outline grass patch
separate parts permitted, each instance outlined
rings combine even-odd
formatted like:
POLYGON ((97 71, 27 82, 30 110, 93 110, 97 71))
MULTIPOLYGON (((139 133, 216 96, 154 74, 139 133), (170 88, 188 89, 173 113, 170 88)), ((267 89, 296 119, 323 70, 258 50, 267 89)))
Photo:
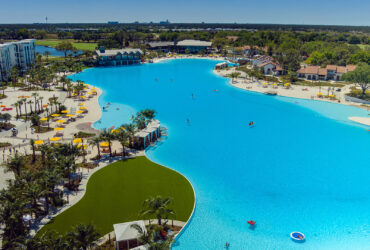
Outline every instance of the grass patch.
POLYGON ((325 81, 307 81, 297 81, 291 84, 297 85, 310 86, 314 86, 319 87, 317 86, 325 87, 323 86, 334 87, 343 87, 346 85, 343 83, 332 83, 325 81))
POLYGON ((87 185, 87 191, 83 198, 76 204, 56 217, 52 222, 46 225, 38 232, 37 237, 48 230, 55 230, 60 233, 64 234, 70 230, 72 226, 81 223, 90 223, 94 224, 101 235, 105 235, 109 232, 113 231, 113 224, 141 219, 138 214, 142 208, 143 201, 149 197, 159 195, 173 198, 173 208, 176 213, 176 220, 186 221, 190 217, 194 202, 194 196, 192 188, 189 182, 181 175, 176 172, 149 161, 146 157, 143 156, 113 163, 92 175, 87 185))
POLYGON ((45 133, 51 131, 55 130, 54 129, 50 127, 38 126, 33 126, 31 127, 35 129, 35 133, 45 133))
POLYGON ((11 146, 13 144, 6 142, 0 142, 0 148, 7 147, 11 146))
POLYGON ((87 138, 92 137, 96 135, 95 133, 89 133, 81 131, 79 131, 76 135, 75 137, 78 138, 87 138))
POLYGON ((97 43, 91 43, 81 42, 77 42, 77 41, 72 39, 58 40, 59 39, 55 40, 54 39, 52 40, 38 40, 36 41, 36 45, 46 46, 53 47, 55 48, 57 45, 63 41, 67 41, 72 42, 73 46, 77 49, 80 50, 91 51, 95 51, 96 47, 97 47, 97 43))

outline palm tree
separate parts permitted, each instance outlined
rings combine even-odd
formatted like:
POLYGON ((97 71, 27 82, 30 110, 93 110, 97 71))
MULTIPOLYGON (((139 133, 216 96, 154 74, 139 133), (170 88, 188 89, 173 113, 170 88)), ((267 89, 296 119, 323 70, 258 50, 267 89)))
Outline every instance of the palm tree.
POLYGON ((31 112, 30 110, 31 115, 33 113, 32 106, 33 102, 34 101, 30 100, 26 103, 29 104, 31 112))
POLYGON ((51 54, 51 52, 49 51, 45 51, 44 54, 45 57, 46 55, 46 61, 48 61, 48 59, 51 54))
POLYGON ((161 225, 162 219, 162 218, 166 218, 167 219, 169 215, 173 215, 175 214, 173 210, 167 207, 171 204, 172 199, 170 198, 162 198, 161 196, 157 196, 155 197, 151 197, 145 200, 143 204, 144 208, 141 212, 140 214, 143 216, 148 215, 155 215, 158 221, 158 224, 161 225))
POLYGON ((232 77, 232 82, 234 82, 234 78, 235 78, 239 77, 240 73, 241 72, 232 72, 230 75, 231 79, 232 77))
POLYGON ((43 144, 39 146, 38 149, 41 153, 41 160, 42 166, 45 166, 45 157, 46 153, 49 149, 49 145, 45 144, 43 144))
POLYGON ((96 146, 98 151, 98 159, 102 158, 101 157, 100 147, 101 139, 100 137, 94 137, 90 139, 89 138, 88 144, 94 146, 92 147, 96 146))
POLYGON ((41 212, 40 206, 38 201, 41 197, 42 190, 41 189, 40 185, 33 183, 32 185, 26 186, 28 187, 24 189, 24 194, 27 201, 28 199, 31 205, 30 211, 35 214, 35 218, 39 218, 38 217, 41 212))
POLYGON ((109 132, 105 129, 101 135, 100 133, 100 137, 102 141, 104 141, 108 142, 109 151, 110 153, 110 157, 112 157, 112 151, 111 146, 112 142, 115 138, 115 136, 111 133, 109 132))
POLYGON ((26 121, 28 117, 27 108, 27 99, 26 98, 22 98, 22 102, 24 105, 25 109, 26 121))
POLYGON ((132 224, 130 227, 134 229, 138 232, 140 236, 139 236, 138 240, 142 245, 151 244, 154 240, 153 230, 148 233, 149 232, 145 230, 144 231, 142 227, 137 224, 132 224))
POLYGON ((16 152, 14 156, 10 159, 10 161, 5 164, 5 171, 8 172, 12 171, 15 175, 16 178, 20 177, 22 169, 24 169, 26 161, 24 156, 18 154, 20 153, 16 152))
POLYGON ((122 156, 125 156, 125 145, 127 144, 128 136, 128 135, 124 129, 118 129, 118 131, 115 135, 115 139, 119 141, 122 147, 122 156))
POLYGON ((18 119, 19 115, 18 106, 19 108, 19 103, 17 102, 13 104, 10 106, 14 106, 16 109, 16 119, 18 119))
POLYGON ((36 113, 37 107, 37 101, 38 93, 34 92, 33 94, 32 92, 32 97, 34 97, 34 109, 36 113))
POLYGON ((121 128, 124 128, 128 136, 129 144, 130 147, 132 147, 134 138, 135 136, 136 128, 134 124, 125 124, 121 125, 121 128))
POLYGON ((69 186, 70 186, 71 182, 71 173, 73 173, 76 171, 77 167, 75 160, 73 156, 68 156, 60 155, 57 162, 59 169, 64 173, 64 177, 67 177, 69 186))
POLYGON ((30 141, 30 144, 32 148, 33 153, 32 154, 32 163, 34 163, 36 158, 35 153, 35 142, 32 138, 30 141))
POLYGON ((81 224, 77 224, 79 225, 74 226, 72 230, 73 231, 68 232, 67 237, 68 238, 74 243, 74 245, 77 249, 81 249, 85 250, 89 248, 91 249, 94 244, 95 246, 94 241, 96 241, 100 235, 99 234, 93 225, 89 224, 87 225, 81 224))

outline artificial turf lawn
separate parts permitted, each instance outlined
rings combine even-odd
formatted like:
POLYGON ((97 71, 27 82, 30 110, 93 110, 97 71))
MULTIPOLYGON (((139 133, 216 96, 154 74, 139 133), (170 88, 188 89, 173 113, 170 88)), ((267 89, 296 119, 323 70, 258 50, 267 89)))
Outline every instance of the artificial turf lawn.
POLYGON ((163 197, 169 197, 173 198, 172 208, 176 213, 176 220, 187 221, 191 214, 194 203, 194 194, 190 183, 181 175, 174 171, 149 161, 146 157, 143 156, 113 163, 94 173, 90 178, 87 185, 87 190, 83 198, 76 204, 59 215, 51 222, 43 227, 38 234, 39 235, 48 230, 54 230, 63 234, 69 231, 71 227, 79 223, 92 223, 97 229, 101 236, 113 231, 113 224, 142 219, 139 215, 144 200, 151 196, 161 195, 163 197))
POLYGON ((97 43, 89 43, 79 42, 75 42, 75 40, 71 40, 65 39, 67 40, 37 40, 35 44, 37 45, 53 47, 55 48, 57 45, 63 41, 68 41, 72 42, 72 45, 78 50, 84 50, 95 51, 97 46, 97 43))

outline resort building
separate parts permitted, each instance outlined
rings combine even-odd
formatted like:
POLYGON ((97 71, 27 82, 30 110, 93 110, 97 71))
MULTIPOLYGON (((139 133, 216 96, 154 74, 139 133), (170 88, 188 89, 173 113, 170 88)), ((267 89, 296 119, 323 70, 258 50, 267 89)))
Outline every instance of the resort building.
POLYGON ((135 221, 117 224, 113 225, 115 235, 116 247, 115 245, 116 250, 126 250, 135 248, 141 245, 138 239, 140 236, 139 232, 134 228, 131 226, 135 224, 139 226, 144 231, 142 232, 146 232, 146 229, 144 221, 140 220, 141 221, 135 221))
POLYGON ((355 70, 356 66, 354 65, 340 66, 332 65, 328 65, 324 68, 323 68, 319 66, 304 65, 297 71, 298 75, 298 77, 303 78, 307 80, 333 80, 337 81, 341 80, 342 75, 348 72, 355 70))
POLYGON ((161 51, 166 53, 167 52, 174 51, 175 45, 175 43, 170 41, 158 41, 156 42, 151 42, 147 43, 146 48, 150 50, 154 50, 161 51))
POLYGON ((182 40, 184 41, 179 41, 176 46, 179 53, 188 53, 186 52, 193 53, 198 53, 201 51, 206 51, 210 50, 211 46, 212 46, 212 42, 196 40, 182 40))
POLYGON ((13 67, 17 67, 21 73, 27 71, 34 62, 35 60, 35 39, 27 39, 19 41, 0 44, 0 81, 3 81, 8 78, 13 67))
POLYGON ((157 140, 161 135, 161 131, 160 122, 157 120, 152 120, 146 127, 146 128, 135 133, 134 142, 135 149, 136 148, 140 149, 144 149, 157 140))
POLYGON ((142 51, 139 49, 121 49, 107 50, 106 51, 104 47, 101 47, 100 49, 96 51, 97 57, 97 64, 100 66, 108 66, 125 65, 140 64, 142 60, 142 51))
POLYGON ((212 42, 196 40, 184 40, 179 42, 175 41, 163 41, 151 42, 146 45, 147 49, 165 52, 169 52, 188 53, 198 53, 201 51, 207 52, 211 49, 212 43, 212 42))

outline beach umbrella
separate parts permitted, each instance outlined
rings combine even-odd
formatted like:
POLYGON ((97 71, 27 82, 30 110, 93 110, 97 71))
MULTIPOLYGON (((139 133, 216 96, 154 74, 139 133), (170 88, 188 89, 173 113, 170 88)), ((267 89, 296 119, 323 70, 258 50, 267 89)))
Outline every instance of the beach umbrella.
POLYGON ((48 105, 49 104, 46 104, 42 105, 42 107, 46 108, 48 105))
POLYGON ((86 149, 88 147, 84 144, 78 144, 80 145, 77 145, 77 148, 81 149, 80 148, 86 149))
POLYGON ((80 98, 84 98, 83 99, 87 97, 85 96, 80 96, 80 98))
POLYGON ((81 110, 79 110, 75 112, 78 114, 81 114, 85 112, 81 110))
POLYGON ((266 85, 269 83, 265 82, 262 84, 266 85))
POLYGON ((74 117, 76 115, 72 114, 68 114, 65 116, 70 117, 74 117))
POLYGON ((72 93, 72 96, 77 96, 77 93, 72 93))
POLYGON ((96 90, 96 87, 93 87, 92 90, 96 90))
POLYGON ((93 95, 95 93, 93 92, 88 92, 89 95, 93 95))
POLYGON ((320 92, 316 95, 320 96, 324 94, 323 93, 320 92))
POLYGON ((23 96, 26 98, 30 98, 32 96, 23 96))
POLYGON ((1 105, 0 107, 6 107, 6 105, 1 105))
POLYGON ((44 141, 42 140, 38 140, 34 141, 35 146, 36 145, 40 145, 44 143, 44 141))
POLYGON ((58 137, 52 137, 48 139, 51 141, 58 141, 62 138, 58 137))
POLYGON ((40 121, 47 121, 49 119, 45 117, 43 118, 41 118, 40 121))
POLYGON ((82 139, 81 138, 77 138, 73 140, 73 143, 76 144, 82 143, 82 139))
POLYGON ((79 106, 84 106, 86 104, 84 103, 79 103, 79 106))
POLYGON ((86 110, 88 108, 84 106, 83 106, 78 109, 82 110, 86 110))
POLYGON ((332 98, 334 97, 335 97, 335 96, 331 94, 331 95, 328 96, 332 98))
POLYGON ((67 121, 63 120, 58 120, 55 122, 60 123, 65 123, 67 121))
POLYGON ((109 142, 101 142, 100 145, 102 147, 109 147, 109 142))
POLYGON ((53 114, 50 116, 55 117, 59 117, 61 115, 59 114, 53 114))
POLYGON ((273 83, 273 86, 277 86, 277 83, 273 83))
POLYGON ((62 109, 61 113, 65 114, 70 112, 67 110, 63 110, 62 109))
POLYGON ((285 83, 284 86, 290 86, 290 83, 285 83))
POLYGON ((65 129, 61 127, 57 127, 53 129, 56 131, 61 131, 65 129))

